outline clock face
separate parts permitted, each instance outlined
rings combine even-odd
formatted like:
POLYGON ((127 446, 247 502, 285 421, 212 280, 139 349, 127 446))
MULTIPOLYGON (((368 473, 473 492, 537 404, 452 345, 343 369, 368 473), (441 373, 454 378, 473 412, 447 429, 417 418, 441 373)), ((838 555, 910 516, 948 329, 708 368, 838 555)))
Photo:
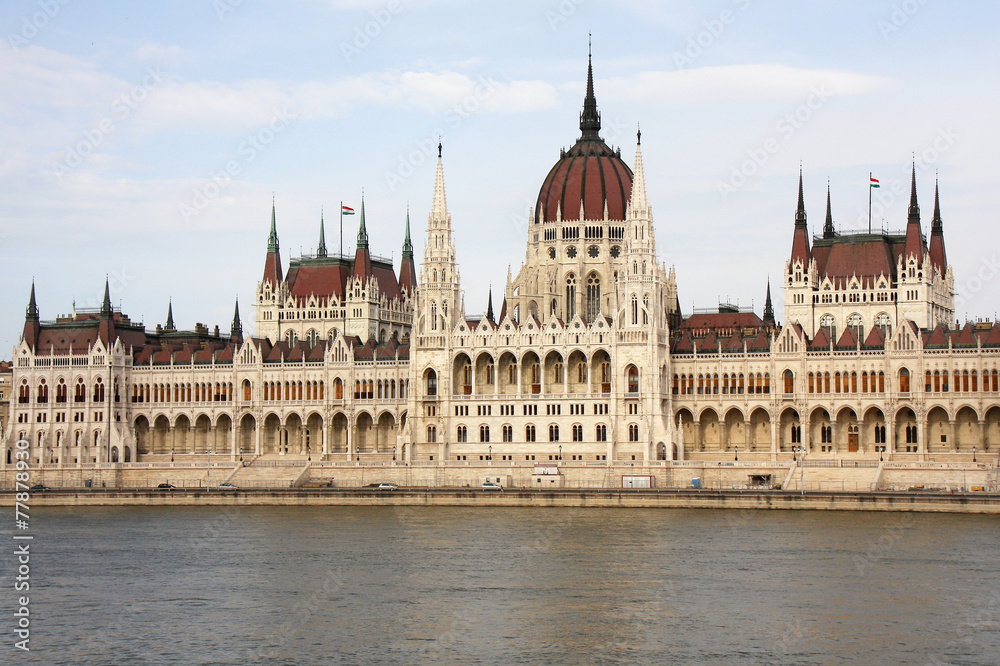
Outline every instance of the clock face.
POLYGON ((600 252, 599 248, 596 246, 592 246, 588 249, 588 253, 591 258, 596 258, 599 256, 600 252))
POLYGON ((574 247, 571 247, 567 248, 567 256, 570 258, 575 258, 577 255, 577 249, 574 247))
POLYGON ((610 251, 610 254, 612 258, 618 258, 620 255, 620 247, 618 246, 613 246, 610 251))

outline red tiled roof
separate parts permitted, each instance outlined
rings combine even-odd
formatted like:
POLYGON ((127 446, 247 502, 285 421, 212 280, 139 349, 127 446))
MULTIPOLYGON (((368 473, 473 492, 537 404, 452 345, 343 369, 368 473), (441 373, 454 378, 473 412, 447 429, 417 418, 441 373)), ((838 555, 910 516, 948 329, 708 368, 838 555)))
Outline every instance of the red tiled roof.
POLYGON ((855 276, 861 279, 862 287, 867 288, 874 286, 876 277, 884 276, 890 280, 895 280, 896 259, 903 246, 885 235, 877 238, 866 235, 861 237, 841 236, 834 238, 830 244, 820 243, 813 249, 813 255, 817 262, 820 279, 831 278, 839 288, 845 285, 848 279, 855 276))
POLYGON ((559 208, 564 219, 578 220, 582 201, 585 220, 600 220, 604 218, 605 201, 607 202, 608 216, 610 220, 624 220, 627 206, 631 194, 633 175, 631 170, 620 157, 602 140, 581 139, 574 146, 564 153, 552 168, 544 180, 535 206, 535 218, 537 222, 555 221, 559 208))
POLYGON ((828 350, 831 345, 830 338, 826 328, 820 328, 817 332, 813 340, 809 346, 809 349, 819 351, 828 350))
POLYGON ((885 344, 885 336, 882 329, 876 326, 871 329, 863 344, 864 347, 869 348, 884 348, 885 344))

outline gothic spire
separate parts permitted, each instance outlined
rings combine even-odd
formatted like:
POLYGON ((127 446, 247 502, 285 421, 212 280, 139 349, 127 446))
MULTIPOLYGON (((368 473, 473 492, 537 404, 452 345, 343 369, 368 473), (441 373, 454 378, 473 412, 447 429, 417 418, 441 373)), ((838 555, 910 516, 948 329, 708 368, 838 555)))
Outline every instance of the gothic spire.
POLYGON ((923 261, 924 245, 921 226, 919 206, 917 200, 915 173, 915 161, 912 166, 911 177, 911 191, 910 202, 908 210, 908 219, 906 231, 906 240, 903 254, 907 257, 915 257, 918 264, 923 261))
POLYGON ((826 217, 823 235, 824 238, 832 238, 836 236, 836 232, 833 224, 831 202, 830 185, 828 180, 828 183, 826 217))
POLYGON ((919 208, 917 198, 915 176, 915 161, 912 166, 911 177, 911 193, 908 214, 910 218, 916 217, 919 221, 919 208))
POLYGON ((798 227, 806 228, 806 222, 807 218, 804 204, 803 183, 803 174, 801 166, 800 167, 798 190, 798 199, 797 208, 795 216, 795 226, 798 227))
POLYGON ((101 311, 102 317, 111 315, 112 311, 110 296, 109 285, 109 281, 106 277, 105 291, 101 311))
POLYGON ((172 311, 172 298, 168 302, 168 312, 164 331, 165 330, 170 331, 176 330, 173 318, 172 311))
POLYGON ((935 202, 931 233, 929 245, 929 252, 931 260, 941 275, 945 274, 947 270, 947 259, 943 231, 943 224, 940 213, 938 186, 937 181, 935 183, 935 202))
POLYGON ((637 143, 635 159, 635 167, 631 197, 631 208, 633 216, 644 215, 648 205, 641 148, 641 131, 637 131, 637 143))
POLYGON ((587 86, 583 109, 580 116, 580 127, 582 134, 581 138, 587 140, 598 140, 601 127, 600 115, 597 109, 596 98, 594 92, 592 65, 592 54, 590 41, 588 41, 588 65, 587 86))
POLYGON ((775 324, 774 312, 771 295, 770 281, 768 278, 767 286, 766 299, 764 309, 763 321, 772 325, 775 324))
POLYGON ((407 207, 406 223, 404 240, 402 252, 402 258, 412 260, 413 256, 413 249, 410 232, 410 223, 409 208, 407 207))
POLYGON ((327 257, 327 249, 325 241, 325 225, 323 212, 321 208, 321 219, 319 241, 317 251, 317 257, 327 257))
POLYGON ((939 232, 943 231, 942 221, 940 213, 939 194, 938 182, 936 178, 935 185, 935 198, 932 225, 932 234, 935 232, 939 232))
POLYGON ((490 284, 488 299, 488 306, 486 315, 486 319, 491 322, 494 322, 494 315, 492 299, 492 288, 490 284))
POLYGON ((234 318, 232 324, 230 337, 231 341, 242 341, 243 334, 239 308, 238 296, 235 303, 234 318))
POLYGON ((368 237, 366 227, 364 198, 362 194, 359 230, 357 240, 357 249, 368 249, 368 237))
POLYGON ((432 206, 432 217, 437 220, 444 220, 448 215, 447 205, 445 193, 442 154, 442 145, 439 140, 438 149, 438 160, 436 170, 434 190, 432 206))
POLYGON ((276 231, 276 223, 275 204, 272 198, 272 210, 270 232, 268 239, 268 245, 267 252, 278 252, 279 248, 278 241, 278 237, 276 231))
POLYGON ((38 309, 36 304, 35 287, 34 281, 32 281, 29 303, 26 310, 26 319, 34 321, 39 321, 39 316, 38 309))
POLYGON ((795 223, 793 237, 793 244, 791 258, 791 263, 800 262, 803 268, 808 268, 811 255, 806 218, 806 213, 804 204, 803 185, 803 175, 801 165, 800 167, 798 190, 798 200, 797 209, 795 215, 795 223))

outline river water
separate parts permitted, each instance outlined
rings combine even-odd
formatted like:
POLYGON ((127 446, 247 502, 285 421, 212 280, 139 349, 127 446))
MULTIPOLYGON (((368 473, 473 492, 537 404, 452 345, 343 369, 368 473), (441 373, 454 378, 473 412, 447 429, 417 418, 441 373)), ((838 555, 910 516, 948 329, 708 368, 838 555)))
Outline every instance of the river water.
MULTIPOLYGON (((31 554, 31 653, 13 649, 13 545, 3 549, 4 663, 89 664, 314 664, 337 663, 570 664, 665 663, 704 664, 1000 664, 1000 518, 985 516, 792 511, 332 507, 33 508, 31 554)), ((13 544, 9 528, 0 537, 13 544)))

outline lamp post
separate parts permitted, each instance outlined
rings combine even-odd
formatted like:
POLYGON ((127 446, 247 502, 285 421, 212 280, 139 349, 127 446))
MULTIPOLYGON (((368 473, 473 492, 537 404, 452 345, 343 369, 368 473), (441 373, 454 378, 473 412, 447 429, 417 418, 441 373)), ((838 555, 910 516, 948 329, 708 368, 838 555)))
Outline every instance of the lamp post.
POLYGON ((738 461, 738 452, 739 448, 737 444, 734 448, 735 452, 734 459, 734 461, 738 461))
POLYGON ((975 445, 973 448, 973 458, 972 462, 975 463, 977 462, 976 457, 977 448, 975 445))
POLYGON ((562 459, 562 445, 559 445, 559 451, 558 460, 561 461, 562 459))
POLYGON ((212 452, 210 448, 207 451, 207 465, 206 488, 206 492, 210 492, 210 466, 211 454, 212 452))
POLYGON ((491 444, 488 448, 488 460, 491 464, 492 458, 492 446, 491 444))
POLYGON ((802 446, 793 447, 793 451, 797 451, 798 455, 798 460, 800 468, 800 491, 803 496, 805 494, 804 477, 804 466, 805 448, 802 446))
POLYGON ((172 446, 171 451, 171 463, 175 462, 174 461, 174 449, 172 446))
POLYGON ((397 448, 395 444, 393 446, 393 457, 392 459, 394 463, 397 460, 396 456, 396 452, 397 448))

